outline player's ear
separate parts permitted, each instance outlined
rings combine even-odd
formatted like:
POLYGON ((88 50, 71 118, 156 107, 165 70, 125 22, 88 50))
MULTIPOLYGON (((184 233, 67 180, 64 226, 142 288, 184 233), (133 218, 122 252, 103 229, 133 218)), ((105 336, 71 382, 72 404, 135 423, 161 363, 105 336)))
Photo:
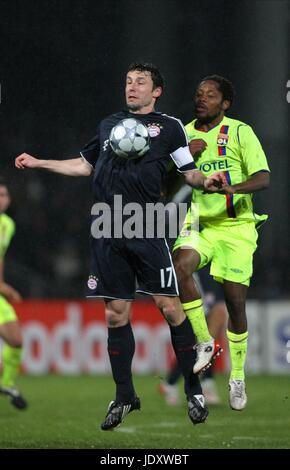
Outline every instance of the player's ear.
POLYGON ((161 96, 162 92, 162 87, 156 87, 153 91, 153 97, 155 98, 159 98, 161 96))
POLYGON ((229 109, 230 105, 230 101, 228 100, 223 100, 222 105, 222 107, 223 111, 227 111, 229 109))

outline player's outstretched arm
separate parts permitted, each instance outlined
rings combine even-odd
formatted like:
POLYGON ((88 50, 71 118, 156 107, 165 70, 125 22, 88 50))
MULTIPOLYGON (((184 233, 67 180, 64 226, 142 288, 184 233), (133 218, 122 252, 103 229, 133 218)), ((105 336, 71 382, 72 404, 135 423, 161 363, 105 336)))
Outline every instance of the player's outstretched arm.
POLYGON ((203 189, 204 187, 204 182, 206 178, 202 172, 194 169, 195 170, 190 170, 183 173, 185 178, 186 183, 192 187, 195 188, 203 189))
POLYGON ((61 174, 69 176, 89 176, 92 171, 92 167, 84 158, 80 157, 72 159, 64 160, 45 160, 36 158, 24 152, 15 159, 15 164, 16 168, 21 169, 42 169, 61 174))
POLYGON ((218 192, 220 188, 227 184, 225 176, 223 172, 217 172, 210 176, 211 177, 206 177, 201 171, 197 170, 192 170, 184 172, 185 179, 187 183, 193 188, 202 189, 208 192, 218 192))

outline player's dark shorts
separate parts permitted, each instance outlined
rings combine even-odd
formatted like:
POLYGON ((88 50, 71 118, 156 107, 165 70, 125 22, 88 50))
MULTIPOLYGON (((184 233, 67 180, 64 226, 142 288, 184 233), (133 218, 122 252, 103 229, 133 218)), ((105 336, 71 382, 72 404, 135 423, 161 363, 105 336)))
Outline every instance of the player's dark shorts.
POLYGON ((168 246, 165 239, 157 238, 152 239, 146 238, 123 239, 109 238, 101 238, 99 239, 91 238, 92 256, 92 260, 91 273, 88 280, 88 288, 87 297, 102 297, 112 299, 134 300, 135 292, 152 295, 178 296, 178 290, 176 276, 168 246))

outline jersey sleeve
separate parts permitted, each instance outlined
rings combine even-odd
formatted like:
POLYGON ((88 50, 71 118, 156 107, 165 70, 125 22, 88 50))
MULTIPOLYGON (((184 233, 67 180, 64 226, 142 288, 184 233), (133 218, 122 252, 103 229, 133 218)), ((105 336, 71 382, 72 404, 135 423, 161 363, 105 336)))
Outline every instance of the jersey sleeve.
POLYGON ((99 153, 100 149, 99 128, 97 133, 84 147, 80 152, 80 154, 94 169, 99 153))
POLYGON ((265 154, 259 140, 250 126, 246 125, 243 125, 238 127, 238 138, 241 148, 242 158, 246 171, 248 175, 252 175, 260 171, 265 171, 270 172, 269 168, 265 154))
POLYGON ((196 169, 197 168, 195 164, 192 156, 189 149, 188 145, 188 141, 185 129, 183 125, 180 121, 176 119, 174 128, 172 131, 172 136, 170 146, 170 155, 175 164, 180 172, 196 169))

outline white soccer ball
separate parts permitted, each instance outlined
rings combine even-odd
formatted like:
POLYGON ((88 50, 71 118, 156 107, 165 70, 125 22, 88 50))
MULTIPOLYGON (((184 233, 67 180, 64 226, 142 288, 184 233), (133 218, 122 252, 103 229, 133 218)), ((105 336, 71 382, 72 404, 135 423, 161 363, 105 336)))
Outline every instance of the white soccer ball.
POLYGON ((144 155, 149 149, 150 139, 147 127, 140 122, 136 119, 132 118, 128 118, 119 122, 111 131, 109 139, 110 143, 112 149, 118 156, 130 159, 138 158, 144 155))

